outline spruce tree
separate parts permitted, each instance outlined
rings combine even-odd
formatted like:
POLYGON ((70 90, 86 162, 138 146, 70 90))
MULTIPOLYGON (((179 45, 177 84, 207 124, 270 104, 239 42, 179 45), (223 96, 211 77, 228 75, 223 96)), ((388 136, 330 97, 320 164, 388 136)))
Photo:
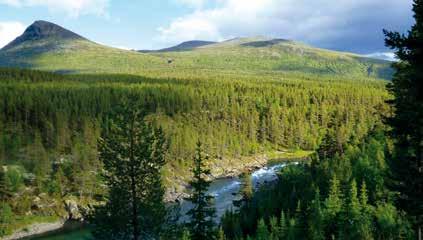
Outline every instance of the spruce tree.
POLYGON ((392 184, 393 189, 400 193, 398 200, 400 207, 408 212, 409 215, 413 216, 415 225, 420 233, 423 222, 423 112, 423 0, 414 0, 413 8, 415 23, 406 35, 396 32, 384 31, 386 38, 385 42, 387 46, 396 51, 396 55, 399 61, 392 65, 396 71, 391 84, 388 86, 388 90, 393 94, 394 98, 390 103, 394 108, 394 115, 388 122, 392 128, 391 134, 395 140, 395 154, 391 163, 391 170, 393 174, 394 184, 392 184))
POLYGON ((217 240, 226 240, 226 237, 222 227, 220 228, 219 228, 217 240))
POLYGON ((329 195, 325 202, 325 205, 329 215, 333 217, 334 217, 341 211, 342 205, 342 194, 340 190, 340 183, 336 176, 334 175, 331 180, 330 183, 329 195))
POLYGON ((372 206, 368 204, 368 198, 366 184, 363 180, 363 182, 360 189, 360 209, 361 211, 359 223, 359 230, 361 239, 373 239, 372 228, 372 206))
POLYGON ((190 232, 189 231, 185 229, 182 234, 181 240, 191 240, 190 232))
POLYGON ((343 220, 344 226, 342 229, 344 232, 343 236, 346 237, 351 237, 351 239, 362 239, 358 236, 360 236, 359 228, 360 222, 360 204, 358 196, 357 185, 355 179, 351 182, 349 194, 347 199, 347 203, 343 212, 343 220))
POLYGON ((340 183, 334 174, 330 182, 330 185, 329 194, 324 203, 325 207, 325 225, 327 226, 328 236, 336 234, 339 224, 338 219, 339 221, 339 215, 342 209, 343 203, 343 199, 342 194, 340 190, 340 183))
POLYGON ((285 214, 283 210, 281 210, 281 214, 279 222, 279 239, 285 239, 286 234, 287 230, 287 226, 285 214))
POLYGON ((268 229, 263 219, 262 218, 258 221, 257 228, 256 239, 259 240, 268 240, 270 236, 268 229))
POLYGON ((202 143, 198 141, 195 155, 194 160, 194 166, 192 170, 193 174, 193 179, 190 183, 190 185, 193 189, 193 193, 188 200, 192 202, 194 206, 187 214, 189 215, 191 219, 188 225, 190 229, 191 235, 192 240, 200 240, 215 239, 216 233, 214 226, 215 209, 212 205, 213 196, 209 195, 207 191, 211 182, 205 179, 206 175, 210 174, 210 170, 205 167, 205 162, 209 157, 203 153, 202 143))
POLYGON ((0 160, 0 202, 5 202, 9 199, 10 195, 6 181, 6 173, 2 164, 0 160))
POLYGON ((160 229, 161 224, 164 220, 165 210, 163 199, 164 190, 161 179, 161 169, 165 162, 164 156, 165 152, 164 136, 161 130, 154 127, 144 121, 142 112, 135 102, 131 101, 118 106, 110 115, 107 120, 107 124, 104 129, 99 144, 100 158, 104 164, 104 180, 109 189, 106 204, 95 209, 94 213, 91 217, 91 222, 94 226, 93 235, 95 239, 130 239, 134 240, 156 238, 160 229))
POLYGON ((325 239, 324 234, 323 214, 322 213, 320 197, 320 192, 318 188, 315 193, 315 195, 314 199, 311 204, 310 214, 308 226, 310 228, 308 229, 309 239, 320 240, 321 240, 325 239))

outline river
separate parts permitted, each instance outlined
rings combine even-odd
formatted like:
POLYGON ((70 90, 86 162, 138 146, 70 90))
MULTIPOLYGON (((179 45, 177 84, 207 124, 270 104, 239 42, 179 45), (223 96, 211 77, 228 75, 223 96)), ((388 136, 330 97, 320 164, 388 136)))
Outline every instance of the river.
MULTIPOLYGON (((216 210, 216 221, 228 210, 237 208, 233 205, 233 201, 237 198, 241 189, 242 181, 238 176, 233 178, 226 178, 218 179, 212 182, 209 188, 208 193, 214 196, 214 202, 216 210)), ((273 181, 277 179, 277 172, 289 163, 273 163, 252 172, 251 174, 252 186, 256 188, 264 183, 273 181)), ((42 237, 30 238, 35 240, 83 240, 90 239, 90 233, 88 229, 84 228, 80 228, 78 229, 70 229, 48 234, 42 237)), ((181 204, 182 221, 186 220, 186 216, 185 214, 193 205, 187 201, 182 201, 181 204)), ((296 162, 292 162, 288 164, 299 164, 296 162)))

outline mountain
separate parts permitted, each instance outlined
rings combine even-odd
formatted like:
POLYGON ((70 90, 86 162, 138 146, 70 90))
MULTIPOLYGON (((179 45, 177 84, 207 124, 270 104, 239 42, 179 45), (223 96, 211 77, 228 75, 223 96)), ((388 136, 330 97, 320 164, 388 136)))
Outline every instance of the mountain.
POLYGON ((243 73, 252 72, 260 74, 267 72, 300 75, 304 74, 327 75, 333 75, 353 78, 370 77, 387 79, 391 78, 393 72, 388 61, 370 58, 361 55, 345 52, 340 52, 324 49, 316 48, 302 43, 284 39, 274 39, 260 36, 258 37, 240 37, 220 42, 205 45, 197 48, 193 48, 188 51, 170 51, 150 52, 150 55, 163 57, 174 60, 176 66, 192 69, 206 69, 216 71, 242 71, 243 73))
POLYGON ((198 78, 199 75, 207 77, 225 74, 252 75, 259 77, 263 74, 301 76, 305 74, 334 76, 346 78, 361 78, 366 77, 390 79, 392 75, 391 62, 373 59, 355 54, 321 49, 290 40, 261 37, 245 38, 236 38, 221 42, 198 41, 200 40, 184 42, 176 46, 155 51, 130 51, 118 49, 98 44, 55 24, 44 21, 36 21, 26 29, 24 33, 9 44, 0 51, 0 66, 16 66, 65 73, 119 73, 145 75, 156 77, 164 76, 165 77, 198 78))
POLYGON ((183 42, 175 46, 158 50, 141 50, 138 52, 163 52, 180 51, 184 51, 193 50, 193 49, 217 43, 218 42, 209 41, 195 40, 191 40, 193 41, 189 41, 183 42))
POLYGON ((45 21, 36 21, 26 29, 22 35, 17 38, 0 50, 0 66, 11 67, 22 67, 59 72, 70 73, 74 72, 79 73, 107 72, 120 73, 134 73, 135 69, 144 68, 149 64, 162 62, 159 58, 144 54, 105 46, 94 42, 73 32, 55 24, 45 21))
POLYGON ((79 35, 73 32, 63 28, 61 26, 45 21, 40 20, 36 21, 26 29, 24 33, 4 47, 2 50, 8 50, 12 49, 21 45, 30 44, 34 41, 46 39, 50 38, 54 38, 58 40, 87 40, 79 35))

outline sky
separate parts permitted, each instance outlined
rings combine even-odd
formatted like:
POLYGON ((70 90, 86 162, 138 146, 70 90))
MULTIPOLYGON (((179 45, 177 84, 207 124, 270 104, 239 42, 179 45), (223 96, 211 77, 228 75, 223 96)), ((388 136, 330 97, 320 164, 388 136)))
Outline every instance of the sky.
POLYGON ((0 0, 0 47, 5 45, 23 32, 27 26, 36 20, 44 20, 53 22, 96 42, 111 46, 127 49, 158 49, 171 46, 189 40, 201 40, 220 41, 237 37, 265 36, 299 41, 317 47, 357 53, 374 57, 391 59, 395 56, 384 45, 382 28, 405 33, 414 23, 412 16, 412 0, 148 0, 0 0))

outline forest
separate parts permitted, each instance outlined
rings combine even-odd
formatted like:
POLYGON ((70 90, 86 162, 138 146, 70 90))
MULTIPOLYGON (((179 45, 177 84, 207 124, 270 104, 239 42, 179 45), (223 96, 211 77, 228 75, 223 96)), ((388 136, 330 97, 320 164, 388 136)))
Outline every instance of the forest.
POLYGON ((162 127, 169 145, 163 179, 166 186, 174 184, 174 179, 185 175, 185 181, 189 180, 191 161, 197 139, 203 141, 211 157, 210 165, 225 158, 237 158, 272 150, 289 149, 315 150, 321 143, 330 125, 337 124, 336 140, 340 145, 349 142, 359 143, 380 119, 380 113, 390 112, 384 102, 389 96, 385 89, 386 82, 382 80, 360 80, 313 78, 297 76, 280 79, 273 76, 256 79, 238 79, 234 78, 186 80, 176 78, 158 79, 127 75, 62 75, 32 70, 2 69, 0 75, 2 79, 0 90, 1 99, 0 106, 1 111, 0 154, 2 163, 7 166, 6 182, 14 200, 11 208, 18 219, 27 212, 46 217, 63 214, 62 200, 74 196, 83 201, 89 201, 104 192, 97 173, 102 164, 98 159, 97 143, 105 116, 112 107, 132 95, 145 113, 146 120, 158 126, 162 127), (41 196, 54 208, 34 210, 32 204, 36 196, 41 196))
POLYGON ((422 65, 423 0, 414 0, 414 9, 416 23, 406 35, 385 30, 386 45, 395 51, 398 61, 391 64, 395 73, 390 81, 360 74, 349 76, 312 71, 307 73, 294 71, 280 72, 205 71, 200 74, 193 70, 167 71, 157 75, 101 74, 68 74, 13 68, 0 68, 0 237, 6 236, 33 223, 52 222, 62 219, 83 219, 92 239, 268 240, 299 239, 421 239, 423 218, 423 128, 422 65), (239 161, 252 161, 254 155, 284 151, 306 151, 311 154, 295 164, 288 164, 279 171, 276 180, 254 188, 247 174, 243 175, 242 198, 235 203, 239 208, 227 211, 221 219, 215 220, 214 196, 207 193, 212 173, 217 168, 230 168, 239 161), (190 219, 181 223, 178 201, 191 201, 193 207, 186 214, 190 219), (170 203, 166 197, 170 189, 188 192, 188 197, 170 203), (80 212, 69 211, 74 202, 81 208, 80 212))

